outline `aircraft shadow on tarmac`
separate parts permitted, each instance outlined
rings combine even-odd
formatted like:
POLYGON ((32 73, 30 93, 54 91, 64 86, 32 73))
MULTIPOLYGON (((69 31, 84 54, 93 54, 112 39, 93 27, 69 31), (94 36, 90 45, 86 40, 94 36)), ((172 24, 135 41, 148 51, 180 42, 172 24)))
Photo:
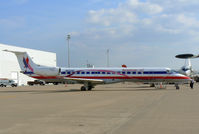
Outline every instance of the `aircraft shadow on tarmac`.
POLYGON ((145 92, 150 91, 160 91, 171 90, 169 89, 159 89, 151 88, 147 87, 149 88, 138 88, 134 89, 136 88, 132 89, 134 88, 129 89, 125 89, 123 88, 119 90, 120 89, 107 89, 109 90, 103 89, 98 89, 92 91, 103 91, 112 92, 110 91, 117 92, 130 91, 142 91, 140 92, 147 91, 145 92))
POLYGON ((59 90, 61 89, 55 90, 57 89, 49 90, 50 89, 44 90, 23 90, 25 89, 21 90, 17 89, 16 91, 16 89, 10 90, 3 90, 1 91, 0 89, 0 93, 24 93, 39 94, 56 93, 78 92, 83 92, 81 93, 88 92, 98 92, 102 91, 107 92, 115 92, 136 91, 158 91, 173 90, 171 89, 157 89, 153 87, 145 86, 140 86, 138 87, 106 87, 102 89, 98 88, 96 88, 91 91, 82 91, 79 89, 66 89, 68 90, 63 89, 59 90))
POLYGON ((26 90, 28 91, 22 90, 14 90, 4 91, 6 90, 0 91, 0 93, 32 93, 36 94, 49 93, 56 93, 71 92, 80 92, 80 90, 76 89, 72 89, 68 90, 26 90))

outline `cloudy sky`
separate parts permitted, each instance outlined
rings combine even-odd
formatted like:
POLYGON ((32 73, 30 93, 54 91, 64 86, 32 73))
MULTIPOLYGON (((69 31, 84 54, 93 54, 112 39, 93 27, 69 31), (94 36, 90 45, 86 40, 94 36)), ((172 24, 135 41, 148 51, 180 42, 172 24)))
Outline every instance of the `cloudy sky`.
MULTIPOLYGON (((0 43, 29 48, 53 52, 57 53, 58 66, 67 66, 67 42, 66 38, 67 34, 71 34, 70 46, 71 58, 71 66, 76 67, 83 67, 87 61, 92 64, 99 67, 106 66, 106 50, 110 49, 110 66, 121 66, 121 64, 138 67, 142 66, 155 67, 155 66, 162 67, 180 68, 184 64, 184 60, 175 59, 175 55, 181 53, 190 53, 199 54, 199 0, 112 0, 40 0, 0 0, 0 43)), ((199 70, 199 59, 194 59, 192 62, 194 68, 199 70)))

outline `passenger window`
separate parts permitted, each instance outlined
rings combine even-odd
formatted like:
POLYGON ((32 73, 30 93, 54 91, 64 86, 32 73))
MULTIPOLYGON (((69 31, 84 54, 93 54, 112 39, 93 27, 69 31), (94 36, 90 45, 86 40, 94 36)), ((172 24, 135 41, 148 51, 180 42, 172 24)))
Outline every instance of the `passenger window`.
POLYGON ((79 70, 78 72, 75 73, 80 74, 79 70))
POLYGON ((66 74, 66 72, 61 72, 61 74, 66 74))

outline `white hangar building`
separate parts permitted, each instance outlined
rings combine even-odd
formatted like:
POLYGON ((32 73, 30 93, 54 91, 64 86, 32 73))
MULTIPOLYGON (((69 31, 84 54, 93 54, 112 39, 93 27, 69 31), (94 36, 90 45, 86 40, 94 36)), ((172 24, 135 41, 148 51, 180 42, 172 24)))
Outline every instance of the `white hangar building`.
POLYGON ((11 50, 18 51, 27 52, 32 59, 36 64, 48 66, 52 66, 56 67, 56 53, 42 51, 38 50, 30 49, 19 47, 12 46, 3 44, 0 44, 0 78, 5 78, 12 79, 20 85, 27 85, 27 81, 30 81, 35 80, 19 72, 21 71, 16 57, 15 54, 3 51, 1 50, 11 50))

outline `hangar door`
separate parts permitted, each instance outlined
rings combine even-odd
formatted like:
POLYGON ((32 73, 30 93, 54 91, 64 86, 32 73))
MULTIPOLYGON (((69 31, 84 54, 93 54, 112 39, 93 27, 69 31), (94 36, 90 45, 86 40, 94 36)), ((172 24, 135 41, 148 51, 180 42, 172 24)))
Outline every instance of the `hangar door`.
POLYGON ((18 72, 11 72, 11 79, 15 81, 15 82, 19 84, 19 77, 18 72))

